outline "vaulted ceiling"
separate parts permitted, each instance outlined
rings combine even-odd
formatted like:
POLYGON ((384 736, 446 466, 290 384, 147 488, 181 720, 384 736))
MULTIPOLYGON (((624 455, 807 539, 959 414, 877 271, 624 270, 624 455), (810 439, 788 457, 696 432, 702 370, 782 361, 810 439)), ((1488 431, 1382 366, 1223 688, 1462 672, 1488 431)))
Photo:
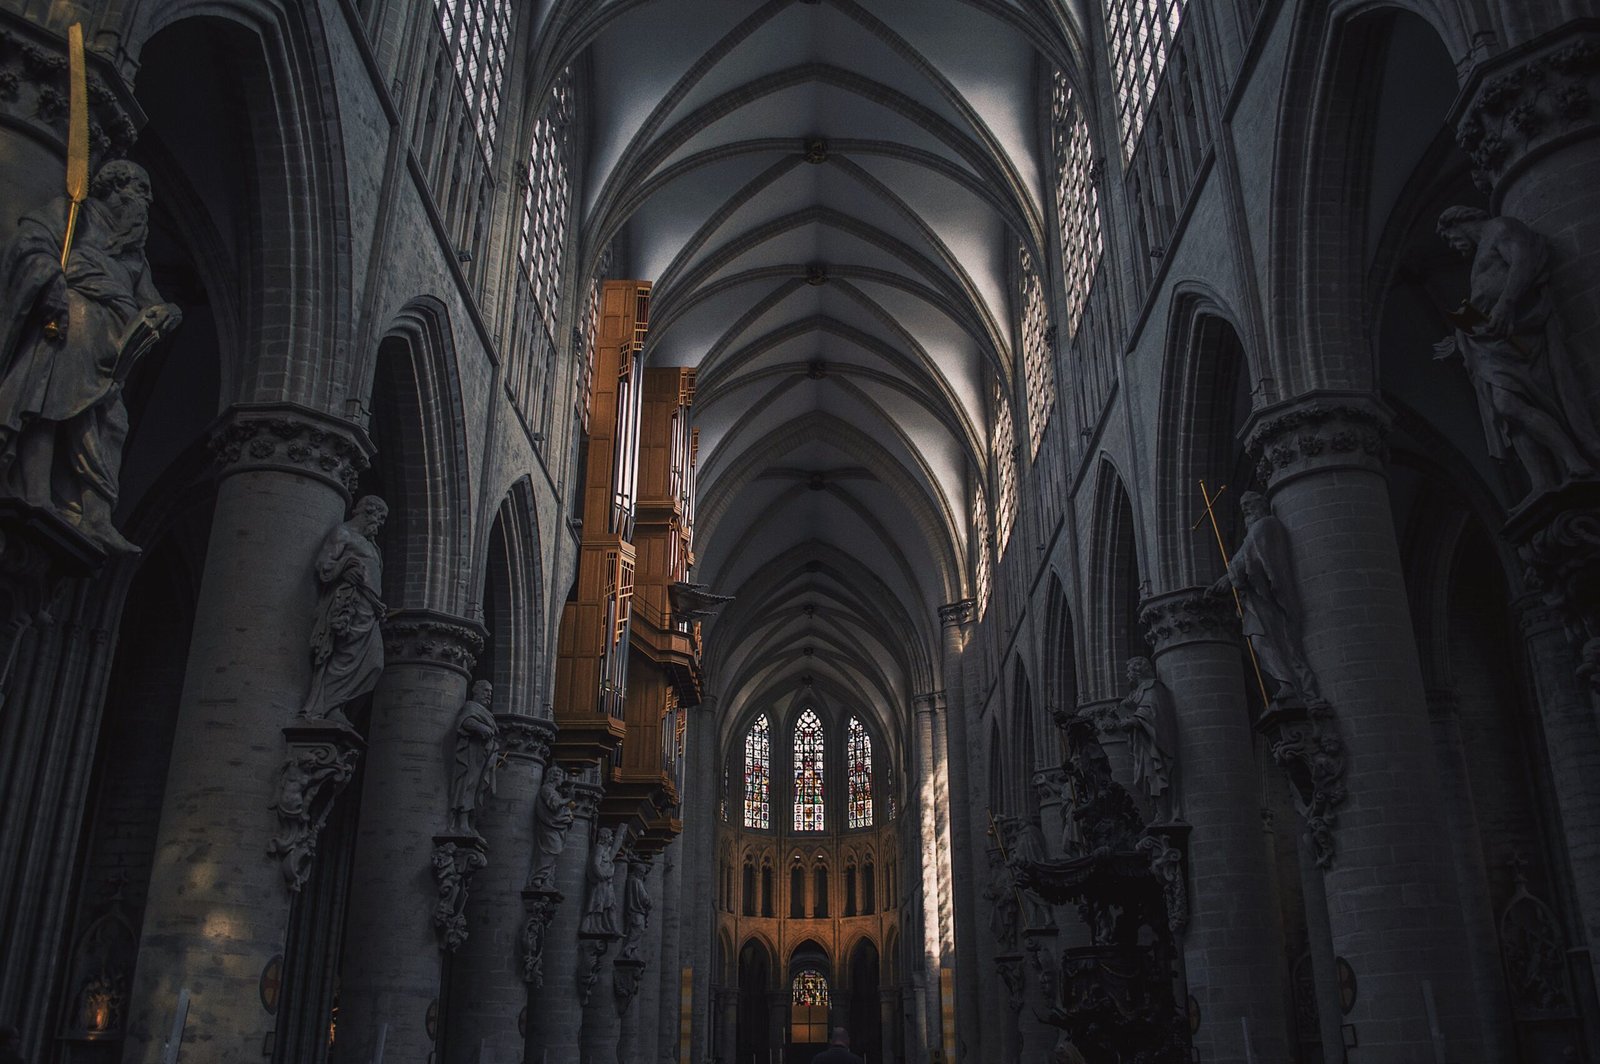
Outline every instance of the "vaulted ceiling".
POLYGON ((708 631, 708 665, 725 729, 809 683, 876 718, 887 736, 905 739, 914 694, 938 688, 939 605, 971 596, 969 484, 989 466, 989 381, 1011 389, 1018 247, 1042 261, 1050 146, 1045 117, 1052 68, 1076 77, 1074 20, 1058 0, 559 0, 540 11, 545 68, 574 63, 588 90, 587 147, 579 193, 586 271, 611 247, 610 274, 654 281, 648 364, 698 367, 696 418, 701 433, 696 579, 737 597, 708 631))

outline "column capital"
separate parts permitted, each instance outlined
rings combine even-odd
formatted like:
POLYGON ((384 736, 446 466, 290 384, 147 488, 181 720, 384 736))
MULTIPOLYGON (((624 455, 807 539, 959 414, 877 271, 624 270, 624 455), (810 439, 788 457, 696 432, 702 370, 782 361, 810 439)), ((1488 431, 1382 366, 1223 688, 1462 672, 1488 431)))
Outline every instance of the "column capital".
POLYGON ((928 692, 919 694, 913 696, 914 713, 932 715, 936 712, 940 692, 928 692))
POLYGON ((356 423, 299 404, 285 403, 236 403, 213 424, 209 439, 221 478, 251 470, 272 470, 310 477, 330 485, 349 502, 361 472, 367 468, 375 449, 366 432, 356 423))
POLYGON ((487 634, 483 626, 475 621, 427 609, 398 610, 383 622, 383 634, 386 664, 391 665, 406 663, 443 666, 469 678, 487 634))
POLYGON ((971 621, 974 611, 974 600, 969 598, 938 606, 938 615, 942 625, 948 627, 962 627, 971 621))
POLYGON ((592 820, 597 816, 604 789, 600 785, 579 781, 573 785, 574 815, 575 819, 592 820))
POLYGON ((1213 594, 1205 587, 1190 587, 1149 597, 1140 604, 1139 619, 1154 655, 1159 656, 1172 648, 1193 643, 1210 642, 1236 645, 1241 631, 1235 606, 1230 598, 1213 594))
POLYGON ((1542 157, 1571 142, 1595 136, 1600 130, 1595 107, 1600 101, 1600 24, 1591 19, 1567 24, 1477 64, 1470 73, 1454 114, 1457 142, 1472 160, 1474 182, 1491 197, 1490 211, 1499 212, 1506 187, 1517 174, 1542 157))
MULTIPOLYGON (((46 144, 59 143, 68 116, 70 92, 69 69, 65 37, 25 18, 7 14, 0 26, 0 114, 46 144)), ((86 48, 86 84, 90 126, 89 144, 91 169, 127 155, 146 119, 129 85, 111 59, 97 47, 86 48)), ((85 17, 85 40, 93 43, 99 25, 94 19, 85 17)))
POLYGON ((1392 415, 1378 399, 1366 392, 1315 391, 1262 409, 1251 418, 1245 448, 1256 460, 1256 477, 1271 489, 1306 473, 1334 469, 1359 469, 1382 474, 1387 458, 1387 439, 1392 415))
POLYGON ((516 713, 496 713, 495 718, 506 757, 533 762, 543 766, 548 760, 551 743, 557 732, 555 721, 516 713))

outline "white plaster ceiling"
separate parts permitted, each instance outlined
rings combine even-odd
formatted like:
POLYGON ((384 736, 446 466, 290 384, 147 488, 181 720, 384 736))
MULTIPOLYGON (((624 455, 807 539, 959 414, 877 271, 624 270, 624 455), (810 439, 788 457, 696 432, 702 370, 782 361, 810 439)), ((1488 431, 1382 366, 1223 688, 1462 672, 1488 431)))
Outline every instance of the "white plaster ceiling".
POLYGON ((762 708, 784 705, 807 678, 836 701, 867 712, 903 753, 914 695, 940 688, 938 606, 970 596, 968 477, 983 475, 989 451, 985 372, 1012 376, 1013 263, 1019 241, 1040 255, 1049 134, 1040 112, 1052 67, 1073 70, 1075 21, 1060 0, 547 0, 539 6, 542 59, 554 68, 576 59, 590 93, 581 201, 584 270, 610 245, 617 253, 609 274, 655 282, 648 363, 700 368, 696 416, 701 435, 696 579, 737 598, 708 629, 708 671, 724 729, 762 708), (812 142, 822 141, 826 158, 807 160, 812 142))

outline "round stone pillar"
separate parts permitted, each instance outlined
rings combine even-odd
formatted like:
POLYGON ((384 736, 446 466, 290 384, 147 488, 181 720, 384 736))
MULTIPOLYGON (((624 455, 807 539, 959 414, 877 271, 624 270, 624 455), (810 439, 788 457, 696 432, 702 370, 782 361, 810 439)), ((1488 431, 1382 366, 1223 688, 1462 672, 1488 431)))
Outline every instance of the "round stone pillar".
POLYGON ((1257 412, 1247 447, 1259 457, 1257 475, 1268 487, 1273 512, 1286 530, 1300 593, 1304 650, 1330 708, 1327 715, 1288 725, 1272 735, 1274 757, 1289 770, 1302 811, 1314 819, 1318 863, 1323 865, 1333 946, 1354 972, 1361 990, 1345 1022, 1354 1026, 1363 1064, 1408 1064, 1433 1058, 1475 1060, 1481 1045, 1439 779, 1383 465, 1387 415, 1376 402, 1358 395, 1315 395, 1257 412))
MULTIPOLYGON (((312 668, 309 641, 318 596, 313 562, 327 533, 345 518, 351 488, 372 447, 362 432, 348 423, 297 406, 236 406, 213 440, 222 468, 166 783, 132 992, 124 1060, 148 1064, 161 1060, 182 992, 188 992, 187 1022, 182 1033, 183 1053, 223 1064, 258 1064, 276 1026, 258 991, 264 968, 283 953, 293 893, 268 845, 281 828, 273 808, 286 749, 284 732, 304 702, 312 668)), ((353 766, 353 746, 334 755, 353 766)), ((336 792, 348 776, 325 783, 336 792)))
POLYGON ((732 1061, 737 1051, 737 1036, 739 992, 735 989, 727 988, 718 988, 713 993, 713 1010, 717 1026, 712 1055, 725 1061, 732 1061))
MULTIPOLYGON (((681 943, 682 915, 683 842, 675 840, 666 850, 661 859, 661 890, 655 922, 659 937, 659 958, 656 1051, 653 1061, 678 1060, 680 1054, 683 956, 681 943)), ((714 892, 705 894, 691 892, 690 896, 698 902, 715 896, 714 892)), ((706 866, 716 875, 714 862, 706 866)))
POLYGON ((1139 613, 1159 677, 1172 694, 1179 741, 1176 778, 1183 820, 1190 822, 1187 871, 1192 900, 1187 926, 1181 937, 1189 993, 1197 1000, 1203 1021, 1193 1040, 1203 1060, 1288 1059, 1290 1040, 1282 990, 1288 979, 1280 920, 1261 824, 1261 783, 1253 752, 1254 740, 1244 708, 1247 704, 1238 622, 1231 600, 1210 595, 1203 588, 1190 588, 1146 599, 1139 613))
POLYGON ((458 948, 473 877, 487 860, 482 840, 441 835, 448 823, 451 776, 456 738, 455 723, 484 634, 477 623, 428 610, 401 610, 384 623, 386 667, 373 698, 360 820, 357 829, 339 992, 339 1041, 356 1061, 368 1059, 382 1043, 385 1064, 433 1064, 436 1040, 450 1046, 448 1010, 440 999, 444 955, 458 948))
POLYGON ((942 676, 944 687, 945 763, 947 782, 948 831, 952 844, 945 848, 950 864, 950 891, 954 906, 952 935, 943 962, 953 968, 958 1046, 965 1044, 972 1051, 981 1043, 978 967, 958 962, 957 957, 977 958, 978 884, 972 858, 974 851, 966 842, 972 837, 974 798, 971 786, 970 746, 962 660, 975 603, 968 599, 940 606, 939 615, 943 635, 942 676), (953 748, 958 756, 948 756, 953 748))
POLYGON ((997 998, 1000 1006, 991 1029, 986 1027, 987 1036, 992 1041, 984 1047, 991 1053, 998 1052, 1002 1064, 1019 1064, 1022 1058, 1021 1017, 1026 1004, 1027 992, 1026 957, 1021 953, 1009 953, 995 957, 996 981, 999 987, 997 998))
POLYGON ((474 878, 468 915, 468 936, 450 961, 450 1020, 452 1029, 465 1035, 451 1040, 442 1058, 450 1064, 477 1064, 481 1053, 496 1061, 520 1061, 524 1052, 530 994, 536 994, 542 958, 528 955, 543 938, 543 927, 528 935, 528 923, 545 915, 522 894, 532 861, 534 809, 556 728, 554 722, 520 713, 496 713, 504 760, 498 770, 494 797, 478 813, 477 828, 486 840, 490 862, 474 878))
POLYGON ((544 938, 542 989, 533 995, 528 1024, 526 1059, 533 1062, 578 1061, 584 1008, 580 996, 580 980, 587 978, 590 956, 584 956, 581 971, 578 932, 584 897, 586 872, 593 828, 602 789, 591 782, 574 783, 574 822, 565 837, 564 847, 556 867, 555 886, 561 897, 544 938))

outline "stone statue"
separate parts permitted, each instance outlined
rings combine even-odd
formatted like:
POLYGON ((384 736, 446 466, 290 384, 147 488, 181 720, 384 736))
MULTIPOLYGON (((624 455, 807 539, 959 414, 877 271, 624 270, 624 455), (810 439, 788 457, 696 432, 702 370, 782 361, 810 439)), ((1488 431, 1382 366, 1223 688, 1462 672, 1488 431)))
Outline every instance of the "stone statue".
POLYGON ((617 919, 614 880, 616 857, 626 841, 626 833, 602 826, 591 849, 587 874, 587 892, 579 932, 587 935, 615 937, 620 934, 617 919))
POLYGON ((1468 299, 1449 317, 1456 331, 1434 346, 1436 361, 1460 353, 1477 396, 1482 424, 1491 457, 1503 459, 1510 448, 1526 471, 1535 494, 1577 477, 1593 477, 1600 468, 1600 434, 1578 397, 1583 394, 1572 374, 1556 324, 1549 286, 1550 254, 1546 241, 1522 222, 1510 217, 1492 218, 1477 208, 1457 206, 1442 212, 1437 233, 1472 264, 1468 299))
MULTIPOLYGON (((1003 830, 1010 829, 1006 856, 1014 877, 1022 867, 1042 862, 1047 859, 1042 829, 1037 820, 1015 817, 1002 824, 1003 830)), ((1049 928, 1056 926, 1049 906, 1034 892, 1021 888, 1020 894, 1024 926, 1029 929, 1049 928)))
POLYGON ((470 696, 464 703, 455 722, 456 745, 451 788, 449 834, 476 835, 476 815, 485 796, 494 792, 497 757, 502 746, 497 724, 488 706, 492 697, 492 685, 485 680, 472 683, 470 696))
POLYGON ((16 236, 0 264, 4 286, 0 293, 0 494, 57 514, 109 553, 137 553, 138 548, 121 536, 112 523, 129 421, 121 390, 136 362, 182 321, 181 312, 156 292, 144 250, 151 196, 148 174, 135 163, 117 160, 101 166, 80 212, 66 268, 60 264, 69 206, 64 198, 20 217, 16 236))
POLYGON ((643 935, 647 931, 652 904, 646 880, 650 867, 647 861, 637 860, 630 864, 630 871, 625 886, 623 924, 624 943, 619 955, 623 959, 640 960, 639 950, 643 935))
POLYGON ((565 770, 553 761, 545 771, 534 811, 534 832, 536 852, 528 883, 528 890, 554 890, 555 865, 563 849, 566 834, 574 822, 574 802, 571 783, 565 770))
POLYGON ((1242 631, 1250 643, 1264 679, 1272 685, 1270 697, 1273 702, 1300 703, 1310 707, 1325 707, 1318 680, 1305 656, 1301 637, 1302 611, 1287 532, 1262 495, 1251 490, 1241 496, 1240 503, 1247 525, 1244 541, 1229 562, 1228 571, 1212 586, 1213 593, 1226 594, 1230 586, 1237 590, 1243 615, 1242 631))
POLYGON ((315 561, 315 575, 320 587, 317 615, 310 640, 314 672, 301 714, 309 719, 329 719, 348 726, 343 707, 375 688, 384 664, 381 624, 386 609, 380 598, 382 583, 382 556, 374 540, 387 515, 387 505, 377 496, 363 496, 356 504, 351 518, 335 526, 324 540, 315 561))
POLYGON ((991 932, 1004 953, 1016 952, 1018 942, 1019 910, 1018 896, 1014 876, 1010 868, 1001 858, 998 850, 991 849, 989 853, 990 871, 990 881, 981 894, 991 905, 990 922, 991 932))
POLYGON ((1127 677, 1132 687, 1122 702, 1124 713, 1118 726, 1128 733, 1134 768, 1134 784, 1150 797, 1155 806, 1157 822, 1170 823, 1179 816, 1176 790, 1177 778, 1177 736, 1175 708, 1170 690, 1157 677, 1152 662, 1146 657, 1134 657, 1127 662, 1127 677))

